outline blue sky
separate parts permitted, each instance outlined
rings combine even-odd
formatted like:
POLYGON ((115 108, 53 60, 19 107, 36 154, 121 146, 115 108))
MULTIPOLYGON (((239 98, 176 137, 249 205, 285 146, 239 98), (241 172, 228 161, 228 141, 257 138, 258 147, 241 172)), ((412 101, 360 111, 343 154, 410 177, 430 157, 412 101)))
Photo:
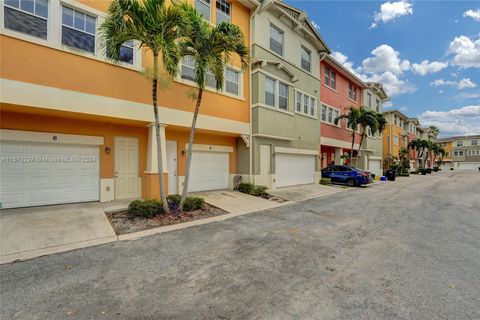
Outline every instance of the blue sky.
POLYGON ((441 136, 472 134, 480 134, 480 1, 411 1, 403 0, 381 1, 325 1, 319 0, 299 1, 285 0, 292 5, 308 12, 309 19, 317 25, 320 33, 334 53, 335 57, 364 79, 383 82, 391 97, 391 101, 384 110, 397 109, 412 117, 419 117, 423 125, 437 124, 441 131, 441 136))

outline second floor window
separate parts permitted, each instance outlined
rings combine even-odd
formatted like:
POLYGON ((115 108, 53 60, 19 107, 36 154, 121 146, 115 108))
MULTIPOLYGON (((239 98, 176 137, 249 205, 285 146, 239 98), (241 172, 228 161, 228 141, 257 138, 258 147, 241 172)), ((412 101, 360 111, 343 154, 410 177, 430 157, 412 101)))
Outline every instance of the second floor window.
POLYGON ((457 141, 456 144, 456 146, 463 146, 463 141, 457 141))
POLYGON ((95 53, 95 40, 96 22, 96 18, 79 11, 77 11, 67 7, 62 7, 62 44, 89 52, 95 53))
POLYGON ((471 145, 473 146, 477 146, 478 144, 478 140, 471 140, 471 145))
POLYGON ((324 71, 324 81, 325 85, 333 89, 336 89, 336 74, 334 70, 327 66, 325 66, 324 71))
POLYGON ((276 53, 280 55, 284 55, 283 54, 284 32, 277 27, 271 24, 270 27, 270 49, 276 53))
POLYGON ((296 112, 300 113, 314 117, 316 116, 316 99, 313 97, 298 91, 296 93, 296 112))
POLYGON ((287 110, 288 108, 288 87, 286 84, 279 82, 279 102, 278 106, 280 109, 287 110))
POLYGON ((195 0, 195 7, 198 12, 208 21, 211 21, 211 4, 210 0, 195 0))
POLYGON ((47 40, 48 9, 48 0, 4 0, 4 26, 5 28, 47 40))
POLYGON ((216 21, 217 25, 221 23, 222 22, 231 22, 231 4, 228 2, 224 0, 217 0, 216 3, 216 21))
POLYGON ((372 97, 370 93, 367 93, 367 101, 368 107, 372 108, 370 107, 372 107, 371 103, 372 97))
POLYGON ((195 62, 192 56, 185 56, 183 59, 181 67, 181 78, 186 80, 195 81, 195 62))
POLYGON ((240 85, 239 81, 240 75, 239 77, 239 72, 228 68, 226 70, 226 78, 225 76, 226 81, 225 88, 226 92, 236 95, 239 95, 239 89, 240 85))
POLYGON ((134 48, 134 42, 133 40, 129 40, 124 43, 123 44, 120 49, 120 61, 131 64, 133 64, 134 48))
POLYGON ((265 102, 267 105, 275 107, 276 103, 275 104, 276 96, 276 82, 275 80, 268 77, 266 77, 265 80, 265 102))
POLYGON ((311 71, 311 51, 302 46, 301 49, 301 68, 309 72, 311 71))
POLYGON ((272 107, 278 108, 284 110, 288 110, 289 96, 289 89, 288 85, 279 81, 269 77, 265 77, 265 104, 272 107))
MULTIPOLYGON (((331 123, 329 124, 335 125, 335 119, 339 117, 341 115, 340 114, 339 110, 329 107, 325 105, 322 105, 322 109, 321 120, 324 122, 331 123)), ((335 126, 340 126, 340 123, 339 123, 335 126)))
POLYGON ((399 137, 400 136, 396 135, 394 137, 394 144, 397 145, 399 144, 399 137))
POLYGON ((357 92, 356 88, 354 84, 350 82, 349 85, 349 98, 355 101, 357 100, 357 92))

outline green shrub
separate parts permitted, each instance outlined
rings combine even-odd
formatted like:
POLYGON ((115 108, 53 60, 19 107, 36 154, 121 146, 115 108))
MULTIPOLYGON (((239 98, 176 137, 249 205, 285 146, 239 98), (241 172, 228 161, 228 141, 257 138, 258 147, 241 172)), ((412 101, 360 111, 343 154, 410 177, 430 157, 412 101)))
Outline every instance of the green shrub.
POLYGON ((127 213, 130 218, 139 217, 148 218, 152 218, 155 216, 163 213, 162 202, 155 200, 135 200, 131 202, 128 207, 127 213))
POLYGON ((238 187, 238 191, 243 193, 250 194, 251 194, 255 186, 253 184, 249 183, 240 183, 238 187))
POLYGON ((204 208, 205 202, 203 198, 197 197, 187 197, 185 200, 183 208, 183 210, 188 212, 189 211, 199 210, 204 208))
POLYGON ((257 185, 258 186, 254 186, 250 194, 254 196, 261 197, 266 197, 267 195, 266 190, 269 189, 265 186, 257 185))
POLYGON ((179 204, 181 200, 181 196, 177 194, 173 194, 175 195, 168 195, 167 197, 167 201, 169 204, 173 204, 175 205, 179 204))
POLYGON ((321 178, 320 180, 320 184, 325 185, 331 184, 331 178, 321 178))

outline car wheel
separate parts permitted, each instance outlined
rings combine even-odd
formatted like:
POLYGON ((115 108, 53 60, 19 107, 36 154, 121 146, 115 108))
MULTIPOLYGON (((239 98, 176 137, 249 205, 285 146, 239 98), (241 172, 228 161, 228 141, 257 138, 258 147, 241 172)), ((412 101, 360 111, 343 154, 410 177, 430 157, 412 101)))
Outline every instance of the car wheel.
POLYGON ((346 185, 350 187, 354 187, 356 184, 354 180, 353 179, 349 179, 346 181, 346 185))

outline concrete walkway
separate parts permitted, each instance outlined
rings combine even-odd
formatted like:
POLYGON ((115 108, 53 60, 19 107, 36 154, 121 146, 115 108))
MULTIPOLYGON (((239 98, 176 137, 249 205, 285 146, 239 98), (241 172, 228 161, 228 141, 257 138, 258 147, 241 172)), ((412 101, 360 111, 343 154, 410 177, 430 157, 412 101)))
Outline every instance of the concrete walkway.
POLYGON ((274 196, 282 198, 286 200, 295 202, 302 201, 336 193, 344 191, 349 187, 337 186, 328 186, 317 184, 309 184, 305 185, 286 187, 275 189, 267 190, 268 193, 274 196))
POLYGON ((101 204, 97 202, 84 203, 1 210, 0 215, 0 263, 6 263, 18 260, 24 260, 43 255, 60 252, 116 241, 117 237, 106 216, 101 204))
POLYGON ((289 202, 285 202, 281 203, 253 196, 235 191, 225 190, 201 192, 191 194, 196 196, 203 197, 207 203, 226 211, 230 213, 241 214, 255 212, 265 210, 282 206, 291 203, 289 202))

